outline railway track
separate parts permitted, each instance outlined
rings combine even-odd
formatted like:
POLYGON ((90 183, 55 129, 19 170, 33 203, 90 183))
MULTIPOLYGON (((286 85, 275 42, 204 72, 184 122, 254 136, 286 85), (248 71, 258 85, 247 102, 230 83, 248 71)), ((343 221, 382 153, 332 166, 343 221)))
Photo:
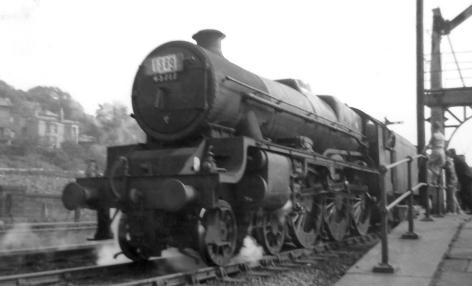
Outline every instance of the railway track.
POLYGON ((99 248, 103 246, 112 245, 112 241, 106 242, 90 242, 85 244, 69 245, 28 249, 18 249, 10 251, 0 251, 0 276, 15 273, 42 271, 49 269, 55 269, 61 266, 64 267, 69 267, 72 265, 87 265, 94 264, 97 258, 97 252, 99 248))
POLYGON ((33 273, 15 275, 0 277, 0 285, 72 285, 101 285, 105 284, 122 285, 180 285, 197 284, 218 279, 218 283, 244 283, 244 279, 230 277, 237 274, 252 276, 269 276, 274 272, 287 271, 295 268, 305 267, 343 253, 343 248, 376 243, 378 239, 376 234, 370 234, 365 236, 349 238, 341 242, 330 242, 321 244, 311 250, 299 249, 285 251, 275 256, 265 256, 256 262, 248 262, 232 264, 222 267, 206 267, 196 263, 188 268, 194 268, 187 271, 179 271, 173 266, 182 262, 183 256, 161 257, 142 264, 134 263, 122 263, 113 265, 80 267, 33 273))
POLYGON ((96 222, 54 222, 52 223, 17 223, 4 225, 0 230, 0 251, 18 250, 30 248, 37 248, 51 246, 77 244, 92 236, 96 228, 96 222))
POLYGON ((21 223, 5 224, 0 230, 0 235, 3 235, 9 232, 14 231, 18 232, 31 231, 40 232, 54 230, 65 230, 63 229, 69 230, 89 228, 96 227, 96 221, 85 221, 83 222, 56 222, 34 223, 21 223))

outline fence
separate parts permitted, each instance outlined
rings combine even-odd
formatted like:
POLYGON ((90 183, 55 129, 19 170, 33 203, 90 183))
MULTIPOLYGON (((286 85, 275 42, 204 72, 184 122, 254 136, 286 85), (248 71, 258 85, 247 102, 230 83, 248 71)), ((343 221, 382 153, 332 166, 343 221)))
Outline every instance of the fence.
POLYGON ((95 212, 87 210, 77 211, 69 211, 64 208, 60 195, 46 194, 27 193, 27 189, 25 186, 11 185, 0 185, 0 221, 7 224, 23 222, 37 223, 38 222, 71 221, 87 221, 95 219, 95 212))
MULTIPOLYGON (((381 207, 380 205, 382 218, 381 219, 381 262, 373 268, 373 272, 384 273, 394 273, 394 268, 389 264, 388 245, 388 213, 397 205, 405 199, 408 198, 408 231, 402 235, 402 239, 418 239, 419 237, 414 231, 413 196, 414 192, 424 186, 428 186, 426 182, 421 182, 414 186, 412 186, 412 169, 411 165, 413 160, 423 158, 424 160, 427 156, 420 154, 413 156, 409 156, 404 159, 388 165, 381 166, 380 173, 381 207), (385 188, 386 175, 388 171, 406 163, 407 165, 407 182, 408 190, 387 206, 387 194, 385 188)), ((425 220, 431 221, 430 214, 429 198, 426 207, 425 220)), ((441 186, 436 186, 439 190, 441 186)))

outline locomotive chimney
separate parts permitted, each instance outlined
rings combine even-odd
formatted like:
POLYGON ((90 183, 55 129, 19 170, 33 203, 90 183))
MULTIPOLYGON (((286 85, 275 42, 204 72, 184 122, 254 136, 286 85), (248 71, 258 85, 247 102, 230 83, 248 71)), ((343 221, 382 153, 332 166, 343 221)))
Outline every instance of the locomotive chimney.
POLYGON ((198 45, 212 52, 221 56, 223 56, 221 49, 221 40, 224 39, 225 35, 221 32, 217 30, 209 29, 205 29, 207 30, 202 30, 194 34, 192 38, 196 41, 198 45))

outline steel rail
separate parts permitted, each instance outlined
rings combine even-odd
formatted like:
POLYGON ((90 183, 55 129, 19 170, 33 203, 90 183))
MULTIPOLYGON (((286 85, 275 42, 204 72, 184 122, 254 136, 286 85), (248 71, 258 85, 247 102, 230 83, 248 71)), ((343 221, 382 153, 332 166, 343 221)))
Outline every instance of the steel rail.
POLYGON ((0 251, 0 275, 8 275, 14 273, 26 272, 33 268, 36 272, 40 269, 50 269, 52 264, 56 269, 61 263, 65 263, 70 267, 72 262, 78 265, 87 263, 88 261, 92 262, 96 260, 97 256, 97 250, 103 246, 111 245, 111 242, 94 242, 92 243, 71 245, 56 247, 49 247, 38 249, 19 249, 11 251, 0 251))
POLYGON ((80 226, 70 227, 50 228, 52 229, 44 228, 32 229, 25 227, 27 228, 14 228, 6 230, 0 230, 0 237, 4 236, 8 234, 16 234, 20 235, 23 233, 33 233, 37 234, 46 233, 72 232, 82 231, 87 230, 95 230, 96 228, 96 224, 92 225, 86 225, 80 226))
POLYGON ((15 285, 63 285, 60 283, 71 281, 71 279, 82 279, 100 274, 106 271, 109 273, 115 271, 123 271, 123 264, 118 264, 120 265, 94 266, 78 267, 74 268, 64 269, 34 273, 23 274, 0 277, 0 285, 4 286, 15 285))
POLYGON ((96 226, 96 222, 94 221, 85 221, 83 222, 57 222, 35 223, 12 223, 6 224, 0 229, 0 233, 3 232, 8 231, 12 229, 31 229, 29 230, 50 229, 65 228, 74 227, 79 227, 96 226))
POLYGON ((75 244, 60 246, 55 246, 40 248, 23 248, 8 250, 0 250, 0 259, 3 259, 7 257, 19 256, 36 255, 44 253, 49 254, 64 251, 64 252, 77 250, 94 248, 102 245, 111 244, 111 240, 110 242, 90 242, 86 244, 75 244))

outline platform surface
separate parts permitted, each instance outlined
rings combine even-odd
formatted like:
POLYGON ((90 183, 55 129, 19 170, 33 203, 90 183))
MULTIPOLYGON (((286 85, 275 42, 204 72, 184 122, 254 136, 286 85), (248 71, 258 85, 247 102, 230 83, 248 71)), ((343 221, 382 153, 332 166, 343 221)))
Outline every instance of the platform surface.
MULTIPOLYGON (((425 222, 420 219, 415 219, 415 231, 420 237, 416 240, 409 240, 401 239, 401 235, 406 232, 408 226, 407 222, 403 222, 390 233, 388 238, 389 248, 389 262, 396 271, 392 274, 379 274, 372 271, 373 267, 378 265, 381 260, 381 243, 377 244, 354 265, 348 271, 335 285, 340 286, 350 286, 354 285, 373 286, 405 285, 412 286, 428 286, 432 283, 439 285, 454 285, 445 280, 449 278, 456 279, 455 277, 450 277, 449 272, 443 272, 445 282, 441 284, 441 272, 435 273, 444 263, 449 252, 464 256, 467 252, 472 261, 472 223, 468 221, 471 216, 465 215, 447 215, 441 218, 433 218, 434 222, 425 222), (463 248, 450 247, 455 237, 463 248), (467 231, 467 238, 461 239, 462 231, 467 231)), ((469 284, 456 284, 459 285, 472 285, 472 274, 468 279, 469 284)), ((468 263, 467 267, 462 269, 472 268, 468 263)))
POLYGON ((452 243, 448 253, 445 255, 444 259, 439 268, 436 277, 431 285, 434 286, 459 286, 472 285, 472 222, 468 222, 463 227, 456 238, 452 243))

